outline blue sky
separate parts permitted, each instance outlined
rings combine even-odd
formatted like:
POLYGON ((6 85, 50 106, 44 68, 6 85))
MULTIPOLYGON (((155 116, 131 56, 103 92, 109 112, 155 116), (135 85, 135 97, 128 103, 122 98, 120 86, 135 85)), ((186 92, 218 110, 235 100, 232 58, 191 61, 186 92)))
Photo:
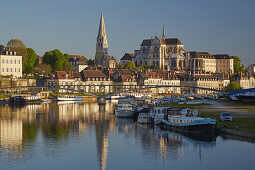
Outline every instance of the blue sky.
POLYGON ((119 58, 123 56, 125 52, 132 52, 139 47, 143 39, 149 38, 162 35, 162 25, 165 24, 166 28, 166 37, 171 38, 179 38, 187 50, 207 51, 213 54, 220 53, 225 53, 240 56, 244 64, 255 63, 255 56, 254 52, 255 44, 255 1, 251 0, 125 0, 42 0, 10 0, 1 2, 1 7, 0 14, 1 18, 0 31, 0 44, 6 45, 9 40, 13 38, 21 39, 27 47, 33 48, 40 55, 49 50, 58 49, 65 53, 83 55, 89 58, 93 58, 95 54, 96 40, 99 25, 100 13, 103 12, 105 21, 110 55, 119 58))

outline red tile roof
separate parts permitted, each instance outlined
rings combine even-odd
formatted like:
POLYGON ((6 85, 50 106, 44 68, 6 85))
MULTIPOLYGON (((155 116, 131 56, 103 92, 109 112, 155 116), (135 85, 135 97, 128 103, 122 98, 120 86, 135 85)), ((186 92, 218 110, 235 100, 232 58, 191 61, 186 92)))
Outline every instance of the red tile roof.
POLYGON ((96 70, 83 70, 81 73, 83 74, 84 78, 100 78, 98 77, 103 78, 107 78, 107 77, 102 71, 96 70))
POLYGON ((73 76, 72 76, 64 71, 56 71, 55 74, 55 78, 58 79, 73 79, 73 76))

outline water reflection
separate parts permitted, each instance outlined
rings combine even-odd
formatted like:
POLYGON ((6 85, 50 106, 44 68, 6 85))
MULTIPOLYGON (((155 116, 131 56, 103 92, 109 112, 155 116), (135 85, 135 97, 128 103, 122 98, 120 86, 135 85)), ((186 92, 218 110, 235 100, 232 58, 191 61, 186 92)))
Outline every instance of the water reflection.
MULTIPOLYGON (((93 136, 93 144, 96 149, 95 153, 96 157, 97 167, 103 170, 110 169, 111 164, 116 164, 115 160, 110 159, 114 152, 114 139, 108 136, 113 136, 119 140, 127 145, 127 148, 122 148, 128 150, 134 148, 137 155, 141 149, 142 156, 138 159, 148 159, 155 160, 159 159, 162 161, 160 167, 167 167, 168 161, 179 161, 184 159, 185 155, 189 154, 191 147, 196 154, 196 158, 191 158, 197 160, 202 160, 203 156, 202 151, 207 149, 217 147, 215 138, 208 142, 198 140, 172 132, 162 131, 158 127, 153 128, 136 124, 132 119, 115 119, 113 112, 113 103, 108 103, 105 105, 99 105, 96 103, 83 103, 79 104, 73 103, 54 103, 46 104, 46 103, 34 105, 27 105, 23 107, 10 108, 9 106, 0 106, 0 152, 1 160, 11 162, 16 165, 15 161, 23 160, 27 160, 31 158, 36 159, 36 155, 40 155, 44 151, 47 157, 55 159, 65 159, 67 152, 72 151, 74 144, 78 144, 79 139, 84 142, 93 136), (135 140, 134 144, 124 142, 129 141, 135 140), (120 137, 124 135, 124 140, 120 137), (36 148, 40 148, 39 152, 36 148), (94 135, 87 135, 92 133, 94 135)), ((129 158, 129 155, 120 155, 119 159, 129 158)), ((6 167, 4 163, 0 163, 0 167, 6 167)), ((82 153, 85 154, 94 154, 90 153, 82 153)), ((74 159, 77 158, 74 154, 74 159)), ((145 164, 143 168, 146 169, 145 164)))

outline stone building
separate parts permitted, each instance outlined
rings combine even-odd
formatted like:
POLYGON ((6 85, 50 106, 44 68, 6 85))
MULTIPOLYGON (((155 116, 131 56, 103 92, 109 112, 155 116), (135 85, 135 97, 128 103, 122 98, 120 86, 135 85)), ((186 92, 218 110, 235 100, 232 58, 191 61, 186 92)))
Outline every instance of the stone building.
POLYGON ((216 61, 213 55, 207 52, 201 52, 191 51, 193 52, 189 52, 190 56, 189 65, 190 66, 189 70, 194 74, 206 74, 215 73, 216 71, 216 61))
POLYGON ((166 70, 172 70, 181 71, 188 70, 189 66, 188 65, 188 59, 189 57, 187 52, 184 47, 184 45, 180 42, 178 38, 165 38, 165 30, 163 26, 163 33, 162 38, 158 38, 156 35, 153 39, 147 39, 143 40, 139 50, 135 50, 134 55, 134 61, 137 66, 142 65, 142 66, 146 65, 150 66, 157 65, 159 69, 166 70))
POLYGON ((234 72, 234 59, 227 54, 216 54, 218 55, 214 55, 214 57, 216 60, 216 72, 219 73, 233 74, 234 72))
POLYGON ((74 57, 70 57, 68 61, 69 62, 73 65, 73 71, 76 72, 80 72, 86 68, 88 67, 88 65, 86 61, 85 62, 82 58, 76 57, 78 58, 74 57))
POLYGON ((132 62, 134 58, 134 54, 130 53, 125 53, 124 55, 120 60, 120 62, 124 65, 129 61, 131 61, 132 62))
POLYGON ((8 76, 13 75, 14 78, 21 78, 22 76, 22 56, 19 56, 15 53, 17 52, 13 52, 8 49, 0 49, 0 75, 4 76, 8 76))

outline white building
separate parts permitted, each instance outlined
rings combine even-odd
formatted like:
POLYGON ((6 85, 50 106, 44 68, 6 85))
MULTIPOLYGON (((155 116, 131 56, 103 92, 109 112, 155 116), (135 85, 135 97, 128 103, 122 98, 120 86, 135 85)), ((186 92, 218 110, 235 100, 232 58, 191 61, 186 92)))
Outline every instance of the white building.
POLYGON ((0 49, 0 75, 4 76, 8 76, 13 75, 14 78, 18 78, 22 77, 22 56, 20 56, 16 55, 16 52, 12 52, 8 50, 2 49, 0 49))

